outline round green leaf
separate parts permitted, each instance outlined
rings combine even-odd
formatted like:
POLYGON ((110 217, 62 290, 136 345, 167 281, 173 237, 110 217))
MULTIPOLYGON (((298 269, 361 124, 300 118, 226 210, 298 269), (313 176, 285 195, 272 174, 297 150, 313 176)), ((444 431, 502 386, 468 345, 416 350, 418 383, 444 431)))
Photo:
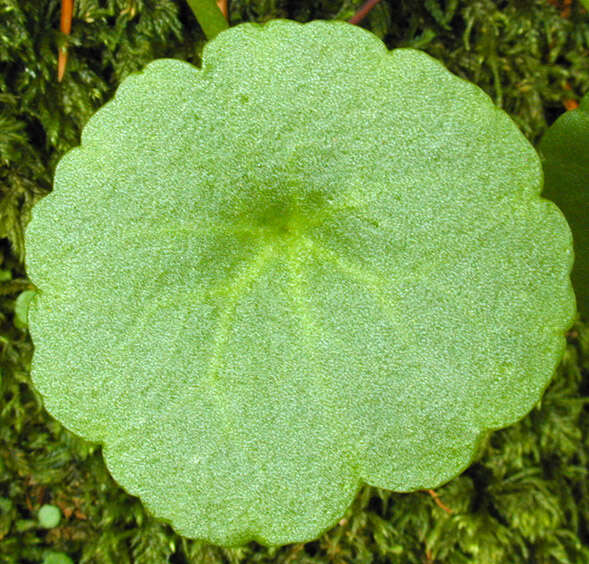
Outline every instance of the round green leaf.
POLYGON ((61 518, 61 514, 60 509, 56 506, 48 504, 44 504, 40 509, 38 513, 38 518, 40 526, 44 528, 50 529, 58 526, 60 522, 61 518))
POLYGON ((247 24, 223 32, 205 48, 202 70, 180 61, 160 60, 123 82, 113 100, 86 125, 80 146, 59 163, 54 192, 36 206, 27 234, 29 275, 41 291, 31 304, 30 327, 36 347, 32 376, 51 413, 76 433, 104 444, 104 455, 114 478, 183 534, 230 546, 250 540, 274 545, 313 538, 338 521, 362 483, 403 491, 438 486, 467 467, 484 432, 516 421, 537 402, 564 350, 564 333, 575 312, 570 280, 571 237, 564 218, 552 203, 540 199, 541 167, 535 152, 507 116, 478 88, 454 76, 426 54, 406 49, 389 52, 374 35, 344 23, 275 21, 263 26, 247 24))
POLYGON ((585 317, 589 318, 589 94, 587 94, 577 109, 565 113, 551 126, 542 139, 539 148, 543 157, 545 180, 544 196, 554 201, 564 213, 571 226, 574 237, 575 262, 572 274, 572 279, 577 296, 579 312, 585 317))
POLYGON ((45 554, 43 559, 42 564, 74 564, 73 560, 66 554, 61 552, 49 552, 45 554))
POLYGON ((14 310, 14 325, 18 328, 24 330, 28 327, 28 313, 29 305, 36 292, 33 290, 26 290, 21 292, 15 301, 14 310))

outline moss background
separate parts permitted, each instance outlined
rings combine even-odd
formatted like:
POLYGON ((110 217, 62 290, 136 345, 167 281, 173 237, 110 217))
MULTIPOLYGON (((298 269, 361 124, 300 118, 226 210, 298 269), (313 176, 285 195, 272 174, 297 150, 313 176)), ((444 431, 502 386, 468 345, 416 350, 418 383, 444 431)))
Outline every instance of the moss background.
MULTIPOLYGON (((138 500, 126 494, 108 475, 98 447, 74 437, 44 412, 40 398, 30 386, 29 370, 32 348, 25 326, 14 310, 16 297, 31 287, 24 270, 23 230, 32 204, 50 190, 53 169, 61 154, 78 144, 80 130, 91 114, 109 98, 123 78, 157 56, 177 57, 197 63, 205 39, 184 0, 76 0, 67 74, 61 84, 56 81, 57 49, 66 40, 59 32, 59 0, 0 0, 0 355, 1 384, 0 423, 0 563, 48 563, 61 552, 81 563, 325 563, 446 563, 450 564, 589 563, 589 326, 579 322, 569 333, 569 347, 560 369, 541 403, 522 422, 490 436, 477 463, 436 492, 452 513, 445 511, 429 493, 393 494, 366 486, 339 525, 315 542, 270 549, 253 545, 228 551, 176 536, 169 526, 149 517, 138 500), (50 530, 38 527, 37 512, 45 502, 58 506, 64 515, 59 526, 50 530)), ((589 89, 589 14, 574 0, 440 0, 383 0, 362 24, 384 39, 389 47, 412 46, 426 50, 458 74, 480 85, 511 115, 531 141, 536 143, 548 124, 589 89)), ((287 17, 303 21, 318 18, 349 19, 361 3, 357 0, 233 0, 230 7, 232 23, 287 17)))

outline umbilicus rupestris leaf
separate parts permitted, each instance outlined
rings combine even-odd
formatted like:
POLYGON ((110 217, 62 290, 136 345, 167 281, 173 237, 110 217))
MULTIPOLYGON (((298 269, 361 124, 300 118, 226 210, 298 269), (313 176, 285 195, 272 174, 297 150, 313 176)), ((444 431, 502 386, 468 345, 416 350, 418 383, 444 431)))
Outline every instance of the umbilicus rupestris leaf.
POLYGON ((552 203, 540 199, 541 169, 537 155, 511 121, 481 90, 449 73, 441 64, 421 52, 403 49, 390 52, 369 32, 343 23, 274 21, 264 26, 242 25, 223 32, 205 48, 202 70, 176 60, 157 60, 122 84, 115 97, 86 125, 80 146, 59 163, 54 192, 37 205, 27 235, 29 274, 41 292, 33 301, 29 324, 36 347, 32 376, 51 413, 73 431, 104 446, 105 459, 115 479, 182 534, 234 546, 252 539, 272 545, 311 539, 338 521, 362 482, 399 491, 438 486, 467 467, 484 432, 517 421, 539 399, 564 349, 564 333, 574 314, 574 298, 570 285, 571 237, 563 216, 552 203))
POLYGON ((579 108, 565 113, 550 127, 542 139, 539 148, 542 154, 545 180, 543 195, 552 200, 561 208, 571 226, 574 237, 575 263, 572 274, 572 279, 577 296, 579 313, 589 319, 589 93, 582 100, 579 108))

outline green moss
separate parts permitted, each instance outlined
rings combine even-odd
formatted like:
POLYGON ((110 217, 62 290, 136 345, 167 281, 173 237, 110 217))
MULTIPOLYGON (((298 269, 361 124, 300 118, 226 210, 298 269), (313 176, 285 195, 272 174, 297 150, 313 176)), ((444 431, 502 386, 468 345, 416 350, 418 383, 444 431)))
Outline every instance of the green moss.
MULTIPOLYGON (((189 7, 179 0, 87 0, 76 2, 67 73, 62 84, 56 83, 57 45, 65 41, 56 31, 59 26, 59 3, 52 0, 0 0, 0 237, 0 365, 2 393, 0 435, 0 563, 40 563, 49 552, 63 552, 79 563, 124 563, 296 562, 489 563, 589 563, 589 483, 586 476, 589 463, 589 329, 580 323, 571 332, 566 356, 541 405, 520 423, 489 436, 477 464, 436 492, 453 513, 447 514, 428 493, 394 494, 365 487, 341 523, 316 542, 267 550, 253 545, 237 550, 224 550, 177 537, 166 524, 151 519, 137 500, 129 496, 110 479, 97 448, 74 437, 47 416, 29 382, 31 347, 26 331, 13 325, 15 298, 30 287, 23 268, 22 232, 32 203, 49 190, 56 160, 78 141, 81 128, 91 114, 110 97, 122 78, 155 57, 170 56, 197 62, 204 40, 189 7), (37 529, 36 515, 42 504, 56 505, 64 515, 58 527, 45 531, 37 529)), ((589 86, 589 17, 575 1, 568 19, 544 0, 403 0, 379 5, 363 23, 384 38, 389 47, 404 45, 424 48, 455 72, 479 84, 513 116, 533 142, 563 109, 563 100, 578 100, 589 86)), ((299 19, 350 17, 362 1, 234 0, 231 4, 233 22, 284 17, 299 19)))

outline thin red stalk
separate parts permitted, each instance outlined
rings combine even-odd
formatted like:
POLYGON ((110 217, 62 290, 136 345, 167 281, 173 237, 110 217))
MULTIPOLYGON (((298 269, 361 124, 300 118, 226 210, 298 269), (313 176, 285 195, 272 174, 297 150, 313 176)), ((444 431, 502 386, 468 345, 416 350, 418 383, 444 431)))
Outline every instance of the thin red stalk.
POLYGON ((372 9, 378 4, 380 0, 367 0, 358 10, 351 19, 348 20, 348 22, 355 25, 361 22, 372 9))
POLYGON ((451 509, 442 502, 438 494, 432 489, 429 489, 425 491, 427 491, 433 499, 436 504, 447 513, 451 515, 453 513, 451 509))
MULTIPOLYGON (((73 11, 73 0, 61 0, 61 9, 60 30, 63 34, 68 35, 70 34, 71 30, 73 11)), ((62 46, 58 52, 58 72, 57 79, 60 83, 65 73, 67 62, 67 46, 62 46)))

